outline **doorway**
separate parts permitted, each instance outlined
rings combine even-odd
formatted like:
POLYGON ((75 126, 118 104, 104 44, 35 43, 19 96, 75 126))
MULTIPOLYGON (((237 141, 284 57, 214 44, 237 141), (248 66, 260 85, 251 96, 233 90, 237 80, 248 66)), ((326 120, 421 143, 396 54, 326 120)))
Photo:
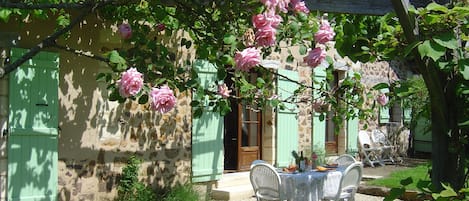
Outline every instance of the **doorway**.
MULTIPOLYGON (((252 161, 260 159, 261 154, 260 151, 261 144, 262 122, 261 116, 262 112, 256 106, 252 106, 246 103, 242 103, 232 98, 230 101, 232 111, 224 117, 225 126, 224 135, 224 166, 225 172, 245 171, 249 170, 252 161)), ((253 72, 250 76, 250 81, 254 81, 258 78, 253 72)), ((229 77, 226 82, 228 85, 232 84, 229 77)))

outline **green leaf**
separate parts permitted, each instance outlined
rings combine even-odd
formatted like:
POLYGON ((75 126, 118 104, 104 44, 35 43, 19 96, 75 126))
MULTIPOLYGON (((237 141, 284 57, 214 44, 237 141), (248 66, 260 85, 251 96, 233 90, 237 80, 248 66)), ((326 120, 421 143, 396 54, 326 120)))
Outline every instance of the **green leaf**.
POLYGON ((149 96, 146 94, 144 94, 141 96, 140 97, 138 100, 139 105, 140 104, 144 104, 148 102, 149 96))
POLYGON ((431 58, 432 60, 436 61, 446 53, 446 48, 432 41, 427 40, 418 46, 418 50, 422 59, 426 56, 431 58))
POLYGON ((413 182, 412 177, 408 177, 408 178, 401 180, 400 183, 401 185, 406 186, 412 183, 413 182))
POLYGON ((0 9, 0 20, 1 18, 4 22, 8 22, 10 15, 12 12, 11 10, 7 9, 0 9))
POLYGON ((434 41, 440 45, 449 49, 457 49, 458 47, 458 42, 454 34, 450 32, 448 32, 441 35, 435 36, 433 39, 434 41))
POLYGON ((413 49, 414 49, 419 45, 421 44, 421 41, 414 41, 414 42, 410 44, 405 48, 404 53, 404 57, 407 57, 413 49))
POLYGON ((236 41, 236 37, 234 35, 230 34, 226 34, 223 39, 224 43, 227 44, 231 44, 235 42, 236 41))
POLYGON ((99 81, 105 81, 106 77, 106 74, 104 73, 100 73, 96 76, 96 80, 99 81))
POLYGON ((293 63, 294 59, 294 58, 291 54, 287 57, 286 61, 289 63, 293 63))
POLYGON ((299 49, 300 56, 301 55, 305 55, 307 52, 307 47, 305 45, 301 45, 299 49))
POLYGON ((389 195, 385 197, 384 201, 392 201, 398 198, 403 195, 404 195, 405 191, 405 189, 401 188, 392 188, 389 193, 389 195))
POLYGON ((380 84, 376 84, 376 85, 372 87, 372 89, 377 90, 388 88, 389 88, 389 85, 386 83, 378 83, 380 84))
POLYGON ((448 8, 446 7, 433 2, 429 4, 428 4, 426 8, 427 10, 432 11, 440 11, 445 13, 448 12, 448 8))
POLYGON ((460 59, 458 62, 459 70, 465 80, 469 80, 469 59, 460 59))
POLYGON ((442 183, 442 185, 445 189, 446 190, 441 191, 440 195, 442 196, 440 197, 453 197, 457 196, 457 193, 448 185, 446 185, 442 183))

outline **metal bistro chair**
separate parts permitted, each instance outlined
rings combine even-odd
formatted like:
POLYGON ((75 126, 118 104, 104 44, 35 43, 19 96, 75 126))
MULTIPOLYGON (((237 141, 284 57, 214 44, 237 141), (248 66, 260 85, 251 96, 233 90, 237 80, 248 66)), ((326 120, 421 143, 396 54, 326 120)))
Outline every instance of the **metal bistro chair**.
POLYGON ((344 155, 340 155, 335 161, 338 165, 339 166, 347 166, 356 162, 357 162, 354 157, 348 154, 342 154, 344 155))
POLYGON ((373 143, 371 141, 367 131, 361 130, 360 130, 358 135, 358 139, 360 146, 360 150, 363 156, 364 156, 363 163, 369 163, 371 167, 374 167, 374 163, 379 163, 380 165, 384 165, 384 164, 381 159, 381 148, 377 147, 375 147, 373 143))
POLYGON ((250 168, 251 168, 255 165, 261 163, 268 163, 266 161, 262 160, 254 160, 251 164, 250 168))
POLYGON ((374 144, 379 146, 382 150, 382 160, 386 162, 390 162, 393 163, 395 162, 392 156, 393 152, 394 146, 391 145, 386 136, 381 130, 376 129, 372 131, 371 139, 374 144))
POLYGON ((333 196, 325 196, 324 199, 327 200, 332 200, 336 201, 341 200, 353 201, 362 177, 363 168, 362 163, 358 162, 350 164, 343 173, 337 193, 333 196))
POLYGON ((250 171, 250 180, 256 197, 258 201, 267 200, 280 200, 280 190, 281 180, 279 175, 273 166, 269 164, 265 163, 260 163, 253 165, 250 171))

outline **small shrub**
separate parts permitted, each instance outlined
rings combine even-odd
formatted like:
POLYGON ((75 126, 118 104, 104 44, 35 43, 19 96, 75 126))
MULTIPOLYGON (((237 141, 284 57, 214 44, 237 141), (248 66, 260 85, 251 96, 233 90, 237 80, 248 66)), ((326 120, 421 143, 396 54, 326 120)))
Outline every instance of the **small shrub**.
POLYGON ((119 180, 118 191, 118 195, 115 201, 152 201, 156 200, 156 196, 152 189, 148 187, 143 183, 138 180, 138 176, 139 166, 141 162, 139 159, 134 156, 131 156, 128 161, 126 166, 123 168, 122 173, 121 179, 119 180))
POLYGON ((199 195, 193 188, 191 184, 186 184, 182 185, 178 185, 170 189, 164 197, 164 201, 198 201, 199 199, 199 195))

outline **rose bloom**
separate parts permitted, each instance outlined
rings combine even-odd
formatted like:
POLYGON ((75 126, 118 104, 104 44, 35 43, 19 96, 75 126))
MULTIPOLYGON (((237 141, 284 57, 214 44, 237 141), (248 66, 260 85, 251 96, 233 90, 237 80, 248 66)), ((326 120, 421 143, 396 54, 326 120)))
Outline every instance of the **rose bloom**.
POLYGON ((167 86, 166 85, 159 88, 152 88, 152 90, 150 94, 151 100, 151 108, 156 111, 158 111, 162 113, 166 113, 170 111, 171 109, 175 107, 176 101, 176 99, 174 95, 172 90, 167 86))
POLYGON ((275 44, 276 40, 276 29, 272 27, 268 26, 258 30, 257 31, 255 35, 256 44, 259 46, 267 47, 268 46, 272 46, 275 44))
POLYGON ((121 79, 117 81, 117 85, 119 88, 119 92, 121 96, 125 98, 136 95, 138 93, 139 93, 142 88, 143 84, 143 74, 137 71, 136 68, 131 68, 121 74, 121 79))
POLYGON ((298 1, 294 3, 293 2, 294 11, 298 12, 302 12, 306 14, 308 14, 310 12, 308 8, 306 6, 304 1, 298 1))
POLYGON ((382 106, 386 105, 388 102, 388 97, 384 94, 380 94, 379 96, 378 94, 377 101, 381 106, 382 106))
POLYGON ((279 1, 280 0, 260 0, 267 8, 271 8, 277 6, 277 5, 279 1))
POLYGON ((164 23, 159 23, 161 24, 156 25, 156 30, 159 31, 164 31, 166 27, 164 23))
POLYGON ((251 48, 247 48, 240 52, 237 52, 234 59, 236 64, 236 67, 241 70, 244 71, 248 72, 250 69, 254 67, 260 63, 260 51, 257 49, 253 47, 249 47, 251 48))
POLYGON ((130 39, 132 35, 132 30, 130 25, 126 23, 121 24, 118 28, 118 32, 122 39, 130 39))
POLYGON ((230 96, 231 90, 230 91, 225 83, 222 84, 218 85, 218 94, 222 96, 224 98, 228 98, 230 96))
POLYGON ((326 52, 322 49, 318 47, 309 51, 308 55, 305 57, 304 58, 304 62, 305 62, 310 66, 314 68, 315 67, 322 63, 326 56, 326 52))
POLYGON ((320 29, 315 33, 314 37, 316 42, 322 44, 323 44, 332 40, 334 39, 335 33, 327 21, 323 20, 321 24, 320 29))
POLYGON ((290 2, 290 0, 278 0, 278 2, 277 6, 280 11, 284 13, 287 13, 288 11, 288 6, 290 2))
POLYGON ((282 22, 282 20, 281 16, 278 15, 271 11, 269 11, 264 13, 255 15, 252 18, 252 22, 254 27, 258 29, 260 29, 267 26, 271 26, 275 28, 282 22))

